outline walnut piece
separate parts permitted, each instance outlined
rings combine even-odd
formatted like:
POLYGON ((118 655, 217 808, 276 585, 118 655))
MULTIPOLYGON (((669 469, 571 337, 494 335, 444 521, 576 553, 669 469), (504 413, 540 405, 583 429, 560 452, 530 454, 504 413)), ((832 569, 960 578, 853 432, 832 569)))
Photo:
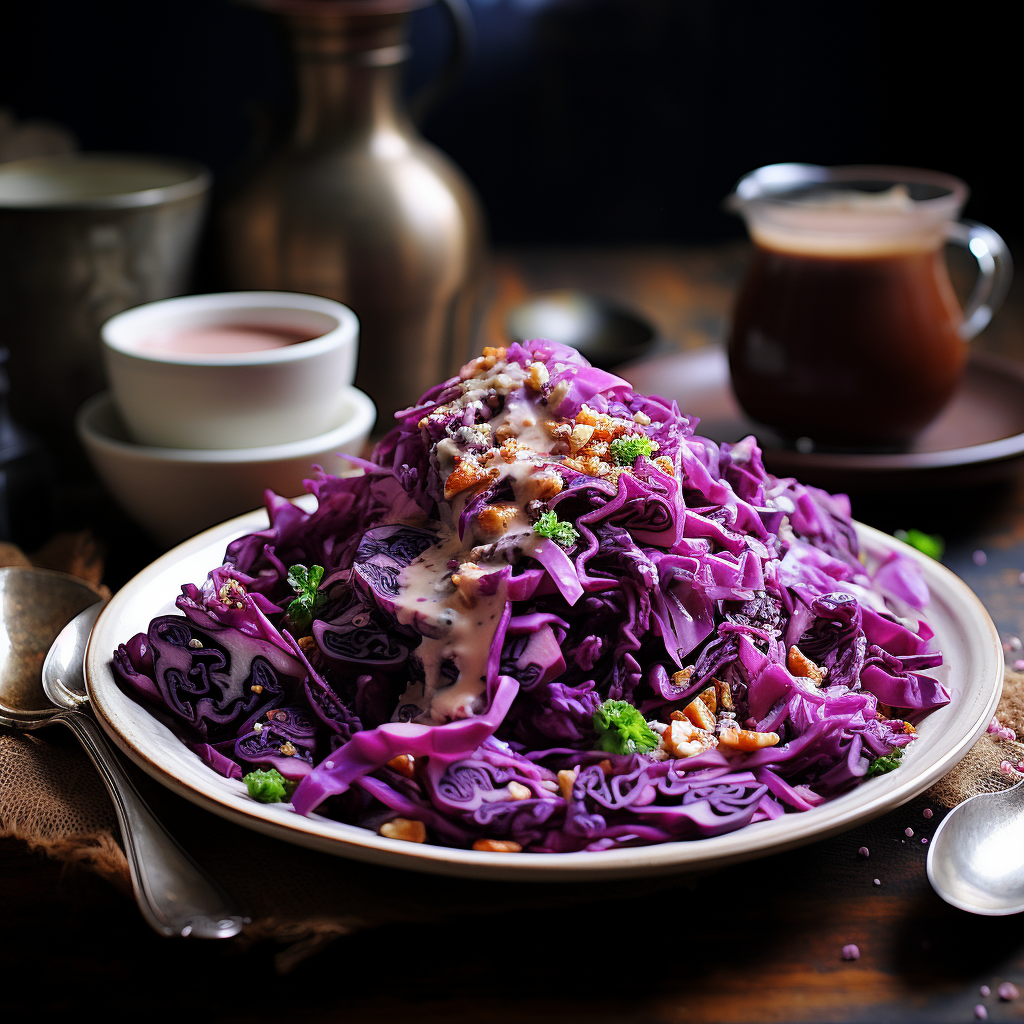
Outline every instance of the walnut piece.
POLYGON ((387 763, 389 767, 406 777, 412 779, 414 776, 414 758, 412 755, 400 754, 387 763))
POLYGON ((672 756, 678 758, 685 758, 697 755, 717 745, 717 739, 712 733, 696 726, 685 717, 675 718, 676 711, 662 737, 662 743, 672 756))
POLYGON ((522 851, 522 846, 514 841, 507 840, 479 839, 473 843, 473 849, 478 851, 487 852, 512 853, 517 853, 522 851))
POLYGON ((778 734, 774 732, 762 732, 738 729, 725 729, 717 735, 720 745, 727 748, 742 751, 751 751, 776 745, 781 741, 778 734))
POLYGON ((426 839, 426 829, 423 822, 399 817, 383 823, 377 831, 383 837, 417 843, 424 843, 426 839))
POLYGON ((815 685, 820 687, 827 673, 827 669, 816 664, 800 651, 796 645, 789 647, 787 658, 787 667, 793 676, 811 679, 815 685))

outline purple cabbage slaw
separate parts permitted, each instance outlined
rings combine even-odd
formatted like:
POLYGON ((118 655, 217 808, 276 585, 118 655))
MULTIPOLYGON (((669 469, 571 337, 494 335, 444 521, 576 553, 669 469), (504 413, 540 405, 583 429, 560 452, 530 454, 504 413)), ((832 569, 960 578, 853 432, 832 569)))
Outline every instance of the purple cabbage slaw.
POLYGON ((274 768, 297 784, 292 806, 373 829, 396 817, 423 822, 431 842, 460 847, 491 840, 510 841, 528 852, 592 851, 712 836, 813 807, 862 781, 872 762, 913 741, 912 718, 948 702, 948 694, 927 671, 942 662, 920 613, 929 595, 914 561, 899 553, 860 554, 847 499, 766 473, 754 438, 720 445, 694 434, 696 421, 665 399, 637 394, 623 381, 551 341, 531 341, 480 357, 401 414, 357 477, 319 475, 305 483, 319 504, 311 514, 268 491, 269 528, 235 540, 202 586, 184 585, 176 614, 159 616, 113 654, 121 682, 217 772, 235 779, 256 768, 274 768), (593 710, 608 698, 631 703, 662 733, 671 716, 712 685, 727 689, 734 710, 721 711, 713 732, 736 728, 779 736, 776 744, 743 752, 708 739, 702 752, 683 758, 666 749, 620 755, 597 749, 593 710), (626 468, 585 456, 602 442, 576 447, 593 421, 657 443, 626 468), (312 627, 303 633, 288 618, 290 565, 325 567, 312 627), (569 546, 538 537, 530 525, 543 510, 573 524, 578 538, 569 546), (787 667, 793 645, 827 674, 819 683, 787 667), (486 534, 481 513, 506 509, 512 528, 486 534), (455 473, 468 467, 484 475, 453 494, 455 473), (457 635, 451 612, 479 619, 457 635), (413 598, 414 581, 426 579, 430 597, 413 598), (583 422, 582 437, 566 433, 583 422))

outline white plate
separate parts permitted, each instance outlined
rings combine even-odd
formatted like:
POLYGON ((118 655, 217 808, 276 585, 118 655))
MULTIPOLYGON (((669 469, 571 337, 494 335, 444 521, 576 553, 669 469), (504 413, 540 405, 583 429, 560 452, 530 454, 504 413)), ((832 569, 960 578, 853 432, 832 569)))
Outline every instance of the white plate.
POLYGON ((859 537, 873 546, 902 549, 920 564, 933 594, 928 616, 945 657, 951 704, 927 716, 899 769, 809 811, 759 823, 713 838, 596 853, 540 854, 499 854, 401 842, 317 815, 301 817, 288 806, 253 802, 241 781, 225 779, 208 767, 166 728, 117 686, 109 663, 111 652, 137 632, 144 631, 152 617, 174 611, 173 602, 184 582, 202 583, 210 569, 220 564, 228 541, 267 526, 267 513, 258 510, 217 526, 178 546, 141 572, 114 596, 96 623, 86 655, 87 684, 101 725, 128 757, 165 786, 201 807, 244 826, 324 852, 397 867, 447 875, 522 880, 563 880, 667 873, 711 868, 820 840, 893 809, 921 793, 964 757, 993 716, 1002 687, 1002 654, 998 634, 982 604, 962 581, 935 561, 873 529, 858 525, 859 537))

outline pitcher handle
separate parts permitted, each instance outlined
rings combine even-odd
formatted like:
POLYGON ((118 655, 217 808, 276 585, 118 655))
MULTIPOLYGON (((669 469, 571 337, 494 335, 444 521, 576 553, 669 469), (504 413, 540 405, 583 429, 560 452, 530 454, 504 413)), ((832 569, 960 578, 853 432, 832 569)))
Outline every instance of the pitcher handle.
POLYGON ((1013 272, 1012 258, 1003 239, 989 227, 973 221, 962 220, 948 224, 946 230, 948 240, 968 249, 978 263, 979 275, 963 311, 963 321, 959 328, 960 336, 966 341, 973 339, 987 326, 1008 292, 1013 272))
POLYGON ((451 48, 446 65, 416 92, 409 102, 409 110, 415 122, 420 123, 432 107, 452 89, 464 72, 475 45, 475 25, 467 0, 439 0, 451 24, 453 35, 451 48))

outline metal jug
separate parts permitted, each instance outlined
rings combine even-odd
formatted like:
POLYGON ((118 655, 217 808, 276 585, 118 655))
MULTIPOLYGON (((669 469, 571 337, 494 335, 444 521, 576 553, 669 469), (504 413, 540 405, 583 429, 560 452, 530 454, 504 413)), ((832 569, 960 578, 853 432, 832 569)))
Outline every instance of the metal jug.
MULTIPOLYGON (((231 288, 302 291, 346 302, 359 316, 361 331, 357 383, 378 405, 378 429, 388 429, 393 412, 415 402, 422 392, 452 373, 466 360, 480 293, 484 247, 482 217, 476 196, 460 171, 416 130, 400 95, 400 69, 409 52, 406 35, 409 13, 432 0, 249 0, 278 18, 289 38, 297 90, 297 113, 285 144, 262 161, 224 206, 219 227, 225 275, 231 288)), ((465 43, 468 13, 463 0, 444 0, 465 43)))

